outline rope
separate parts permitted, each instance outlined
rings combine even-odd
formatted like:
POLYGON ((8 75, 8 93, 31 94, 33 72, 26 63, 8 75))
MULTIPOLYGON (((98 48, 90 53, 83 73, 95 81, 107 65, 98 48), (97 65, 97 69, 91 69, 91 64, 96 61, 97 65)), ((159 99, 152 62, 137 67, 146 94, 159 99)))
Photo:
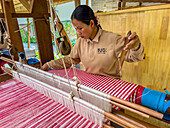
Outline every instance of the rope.
MULTIPOLYGON (((70 97, 72 99, 73 102, 73 97, 74 97, 73 91, 72 90, 68 74, 67 72, 66 66, 63 57, 61 58, 62 59, 62 63, 63 63, 64 69, 66 74, 66 73, 67 79, 68 80, 68 83, 70 88, 70 97)), ((51 5, 51 0, 49 0, 50 12, 51 13, 51 19, 52 19, 52 27, 53 27, 53 31, 54 31, 53 35, 54 34, 54 42, 55 42, 55 44, 57 46, 57 43, 56 44, 55 27, 54 27, 54 18, 53 18, 53 11, 52 11, 53 6, 51 5)), ((60 53, 61 55, 61 51, 59 50, 60 53)), ((53 4, 53 1, 52 1, 53 4)), ((55 14, 56 15, 56 14, 55 14)), ((59 48, 58 48, 59 49, 59 48)))

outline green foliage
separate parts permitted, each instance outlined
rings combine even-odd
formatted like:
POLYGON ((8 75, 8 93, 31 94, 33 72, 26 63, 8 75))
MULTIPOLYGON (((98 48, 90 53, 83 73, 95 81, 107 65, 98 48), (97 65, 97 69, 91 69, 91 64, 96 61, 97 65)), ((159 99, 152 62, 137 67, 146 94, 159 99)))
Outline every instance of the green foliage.
POLYGON ((56 52, 55 50, 54 57, 55 60, 62 58, 63 57, 62 54, 61 55, 58 49, 56 52))
POLYGON ((63 21, 62 23, 67 34, 73 46, 74 46, 75 42, 76 42, 77 38, 76 32, 71 23, 71 21, 63 21))
POLYGON ((39 52, 35 50, 36 58, 39 59, 40 59, 39 54, 39 52))
MULTIPOLYGON (((20 29, 21 36, 22 40, 22 42, 28 43, 28 31, 24 30, 25 29, 20 29)), ((35 36, 30 36, 30 42, 32 43, 36 43, 37 42, 35 36)))
MULTIPOLYGON (((71 23, 71 21, 62 21, 62 23, 67 34, 73 46, 75 45, 77 38, 76 32, 71 23)), ((22 39, 23 42, 28 43, 28 31, 24 30, 25 29, 20 29, 20 31, 22 39)), ((54 56, 55 60, 62 58, 62 56, 59 52, 58 50, 54 52, 54 56)), ((36 36, 30 35, 30 39, 31 43, 36 43, 37 41, 35 37, 36 36)), ((39 54, 40 53, 36 50, 35 52, 38 60, 39 58, 40 60, 39 54)), ((58 37, 60 36, 58 31, 55 32, 57 38, 58 37)), ((33 33, 35 33, 35 31, 33 25, 33 23, 31 26, 33 30, 33 33)), ((54 41, 52 41, 52 44, 55 45, 54 41)))

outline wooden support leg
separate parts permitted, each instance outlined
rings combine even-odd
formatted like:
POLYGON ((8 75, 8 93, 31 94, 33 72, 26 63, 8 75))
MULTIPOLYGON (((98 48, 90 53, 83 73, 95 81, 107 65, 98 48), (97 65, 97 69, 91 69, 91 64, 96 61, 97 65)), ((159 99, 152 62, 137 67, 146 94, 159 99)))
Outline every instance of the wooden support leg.
POLYGON ((75 0, 75 8, 79 6, 80 4, 80 0, 75 0))
MULTIPOLYGON (((50 27, 49 18, 45 17, 46 18, 33 18, 35 29, 36 36, 37 40, 38 47, 40 58, 41 65, 42 65, 47 62, 54 59, 53 49, 52 45, 52 41, 50 27)), ((46 0, 32 0, 31 7, 31 12, 35 14, 39 13, 43 13, 47 14, 48 13, 47 2, 46 0)))
MULTIPOLYGON (((11 45, 12 44, 17 48, 18 52, 22 52, 25 53, 24 50, 24 48, 22 42, 20 31, 18 31, 19 29, 19 27, 17 19, 13 19, 12 17, 12 13, 15 13, 14 5, 12 0, 8 1, 4 0, 1 0, 1 4, 3 9, 5 20, 7 28, 7 31, 11 41, 11 45)), ((14 57, 15 60, 19 60, 18 55, 17 53, 14 57)))
POLYGON ((118 10, 121 10, 121 2, 123 1, 119 0, 118 3, 118 10))

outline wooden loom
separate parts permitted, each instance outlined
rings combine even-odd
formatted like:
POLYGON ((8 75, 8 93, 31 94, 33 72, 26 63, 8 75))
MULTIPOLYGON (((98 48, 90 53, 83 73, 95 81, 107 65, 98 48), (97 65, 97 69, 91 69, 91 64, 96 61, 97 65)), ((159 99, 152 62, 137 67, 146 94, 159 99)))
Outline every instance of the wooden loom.
MULTIPOLYGON (((15 46, 20 47, 22 47, 21 44, 16 45, 15 42, 16 40, 13 38, 16 33, 14 33, 13 23, 11 21, 10 23, 10 19, 12 21, 14 17, 32 17, 34 18, 34 22, 35 26, 37 39, 39 47, 40 55, 41 62, 42 64, 52 59, 51 50, 52 52, 51 44, 46 44, 45 40, 51 42, 51 37, 46 37, 49 39, 42 39, 40 38, 44 37, 50 33, 48 28, 49 26, 47 18, 49 15, 45 9, 47 9, 45 1, 36 0, 32 0, 31 6, 32 10, 31 13, 25 14, 18 14, 13 12, 9 12, 10 8, 12 8, 11 3, 13 1, 7 1, 3 0, 3 5, 7 5, 5 6, 4 7, 4 11, 5 19, 9 18, 6 20, 7 24, 8 27, 12 29, 10 32, 11 42, 13 42, 15 46), (41 31, 43 25, 47 26, 43 29, 47 29, 46 34, 42 33, 42 29, 41 31), (41 6, 37 3, 39 2, 42 2, 46 8, 42 7, 39 8, 37 6, 41 6), (45 49, 47 48, 47 50, 44 50, 44 47, 45 49), (38 20, 38 19, 42 19, 43 20, 38 20), (46 47, 47 45, 50 47, 46 47), (50 50, 50 54, 48 53, 50 50), (34 7, 36 6, 36 8, 34 7), (37 7, 38 9, 36 9, 37 7), (39 13, 40 11, 40 15, 39 13), (8 6, 9 5, 11 6, 8 6), (12 15, 9 15, 10 14, 12 15), (49 57, 51 58, 48 58, 49 57)), ((126 121, 125 122, 125 124, 122 124, 123 121, 124 123, 124 119, 122 122, 121 118, 116 118, 110 119, 112 117, 110 116, 105 118, 109 119, 125 127, 138 127, 136 124, 130 123, 126 121)), ((120 103, 122 102, 117 103, 114 101, 109 101, 116 105, 125 109, 127 108, 129 110, 134 111, 141 114, 141 116, 150 117, 146 114, 140 113, 138 110, 138 112, 135 110, 121 104, 120 103)), ((152 127, 149 125, 144 123, 145 126, 152 127)), ((114 97, 112 97, 113 98, 112 100, 118 99, 114 97)), ((129 105, 132 107, 135 105, 133 104, 129 105)), ((158 114, 160 118, 161 117, 163 116, 158 114)), ((146 107, 144 110, 148 110, 146 107)), ((153 111, 149 112, 152 114, 153 111)), ((11 60, 10 63, 13 63, 11 60)), ((22 52, 24 51, 20 50, 18 51, 22 51, 22 52)), ((128 102, 124 101, 127 103, 130 103, 128 102)), ((110 113, 105 112, 108 114, 110 113)), ((18 25, 16 24, 15 24, 16 26, 18 25)), ((137 109, 139 107, 138 105, 137 109)), ((140 124, 139 128, 141 126, 140 124)), ((137 124, 139 125, 138 122, 137 124)), ((20 49, 19 47, 18 49, 20 49)), ((120 101, 122 101, 121 99, 120 101)), ((2 16, 3 18, 3 15, 2 16)), ((16 57, 17 59, 17 56, 16 57)))
MULTIPOLYGON (((15 64, 18 69, 16 73, 16 71, 12 71, 8 69, 4 69, 7 71, 5 72, 11 73, 13 72, 16 79, 18 78, 19 81, 19 79, 24 83, 25 83, 23 79, 28 78, 27 83, 28 81, 27 85, 29 85, 33 88, 35 88, 39 91, 43 93, 44 92, 45 96, 47 93, 49 97, 55 100, 56 100, 56 98, 49 95, 52 95, 52 92, 40 91, 41 90, 45 90, 42 88, 47 88, 51 91, 60 91, 56 88, 58 88, 67 92, 69 92, 69 88, 67 82, 67 79, 64 79, 56 75, 53 75, 51 74, 40 70, 18 62, 15 62, 15 63, 8 59, 0 57, 4 60, 7 61, 8 61, 11 63, 15 64), (32 87, 33 83, 30 82, 30 80, 34 82, 38 81, 39 85, 40 83, 45 87, 38 86, 38 84, 37 84, 33 86, 32 87), (43 80, 43 78, 45 83, 41 82, 43 80), (67 83, 67 85, 68 86, 64 88, 64 85, 65 87, 67 83), (54 86, 55 86, 55 88, 51 87, 54 86), (62 85, 63 87, 59 86, 62 85), (57 84, 60 83, 60 85, 57 84), (19 73, 19 77, 18 75, 19 73)), ((83 95, 89 95, 93 96, 89 99, 93 99, 94 96, 95 98, 94 94, 98 96, 97 97, 97 99, 103 97, 107 103, 112 104, 117 106, 135 113, 146 118, 149 118, 149 115, 151 115, 157 118, 161 118, 160 119, 164 116, 163 115, 147 108, 127 101, 122 100, 118 98, 114 97, 111 96, 95 90, 91 88, 81 85, 79 85, 79 90, 81 90, 81 93, 86 93, 83 95)), ((154 127, 154 126, 144 123, 138 123, 138 121, 132 121, 129 117, 128 121, 125 119, 128 119, 124 117, 124 115, 122 119, 122 114, 118 114, 119 116, 109 113, 104 110, 105 111, 100 110, 99 112, 104 113, 105 118, 110 120, 124 127, 154 127)), ((77 96, 78 98, 80 96, 76 93, 77 91, 76 82, 72 81, 71 84, 71 88, 75 91, 73 91, 76 96, 76 97, 73 97, 74 100, 78 102, 79 102, 77 96)), ((67 95, 63 93, 65 92, 59 92, 62 93, 63 95, 67 95)), ((92 103, 93 101, 90 102, 88 98, 88 101, 88 102, 92 103)), ((84 103, 85 105, 90 103, 88 103, 85 101, 87 103, 84 103)), ((87 100, 87 99, 82 98, 83 100, 87 100)), ((105 103, 99 103, 100 105, 105 103)), ((93 106, 91 103, 89 106, 93 106)), ((108 108, 111 108, 111 106, 108 106, 108 108)), ((95 109, 98 110, 99 110, 99 108, 95 109)), ((106 111, 110 111, 112 110, 108 110, 106 111)), ((81 113, 80 111, 79 115, 81 113)), ((96 107, 91 107, 94 108, 96 107)), ((106 108, 101 108, 104 109, 106 108)))

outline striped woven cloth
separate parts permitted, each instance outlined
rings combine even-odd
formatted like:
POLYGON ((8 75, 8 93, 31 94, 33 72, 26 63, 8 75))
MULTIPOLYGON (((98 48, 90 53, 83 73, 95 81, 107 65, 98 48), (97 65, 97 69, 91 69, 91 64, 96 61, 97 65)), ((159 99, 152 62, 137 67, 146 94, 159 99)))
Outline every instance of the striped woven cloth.
POLYGON ((63 128, 67 127, 68 128, 82 128, 86 127, 89 128, 93 127, 94 128, 98 128, 99 126, 98 124, 94 124, 94 123, 81 116, 75 112, 74 112, 70 110, 66 107, 61 104, 56 102, 24 84, 14 79, 13 79, 2 83, 0 83, 0 127, 3 128, 28 128, 26 127, 33 128, 37 127, 42 128, 48 128, 46 127, 55 128, 61 127, 63 128))
MULTIPOLYGON (((141 87, 141 86, 136 84, 130 83, 120 80, 109 77, 103 76, 98 75, 90 74, 84 71, 79 69, 75 69, 75 73, 77 78, 78 78, 80 83, 84 85, 95 89, 111 95, 125 100, 129 100, 130 97, 130 101, 135 102, 139 102, 140 104, 140 98, 136 98, 136 96, 138 97, 136 93, 137 93, 139 87, 141 87), (133 98, 132 96, 133 94, 133 98)), ((65 71, 64 69, 58 70, 52 69, 54 70, 50 70, 49 72, 57 75, 61 77, 67 78, 66 75, 65 71)), ((70 80, 75 81, 73 69, 72 68, 68 68, 70 69, 67 69, 68 75, 70 80)))

